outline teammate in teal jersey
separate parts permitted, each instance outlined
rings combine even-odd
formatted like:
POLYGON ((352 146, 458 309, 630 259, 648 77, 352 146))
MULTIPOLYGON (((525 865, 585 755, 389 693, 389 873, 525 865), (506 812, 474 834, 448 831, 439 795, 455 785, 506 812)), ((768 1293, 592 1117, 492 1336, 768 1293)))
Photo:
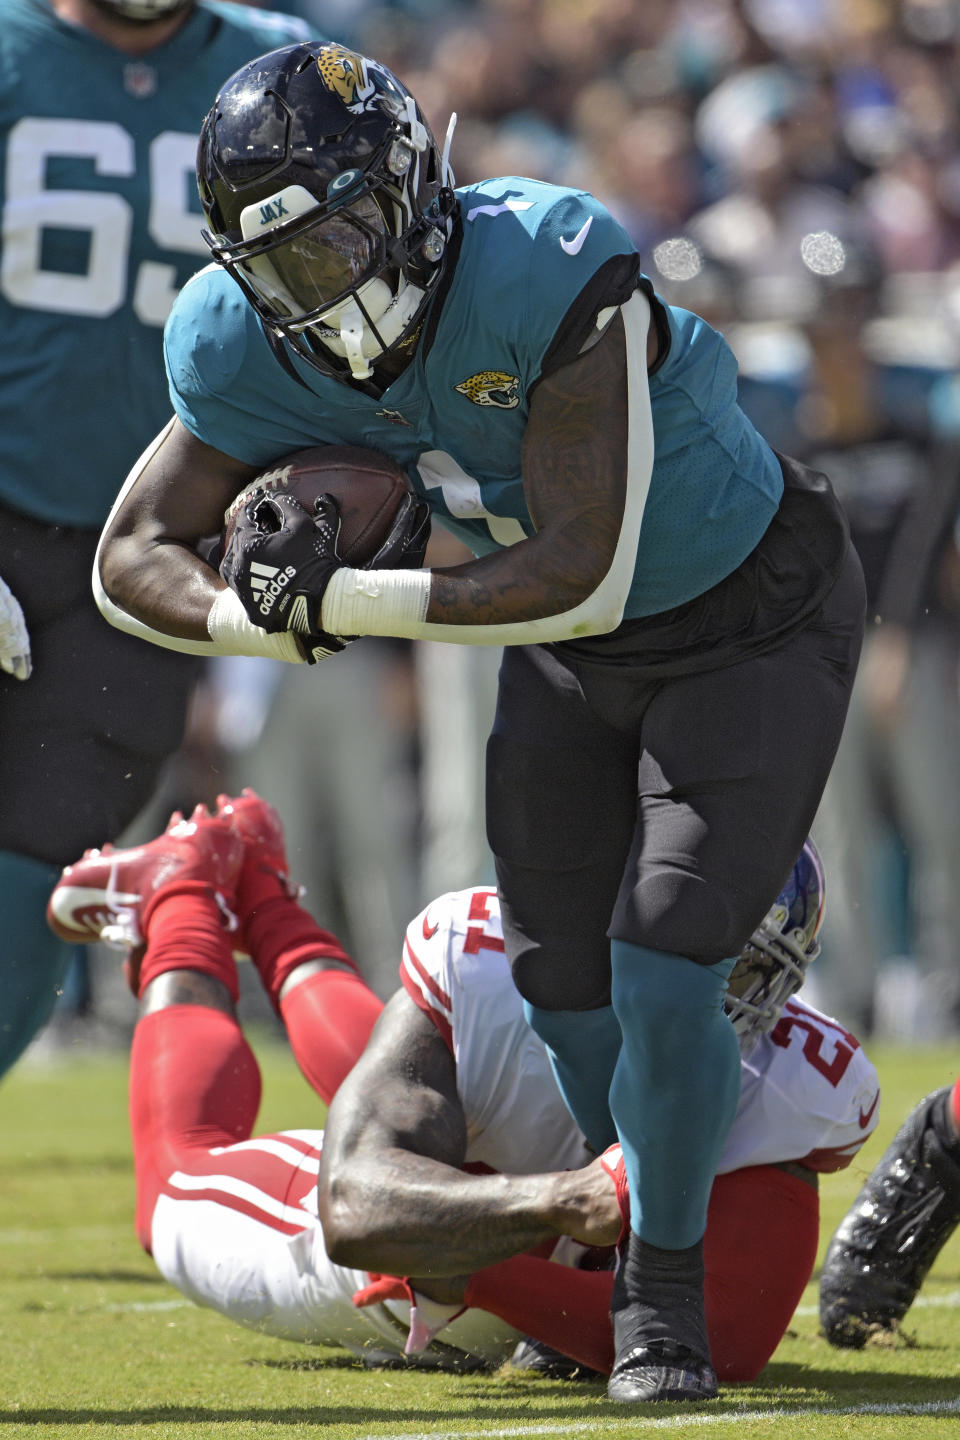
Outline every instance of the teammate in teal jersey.
POLYGON ((104 532, 94 578, 103 612, 125 630, 173 649, 316 660, 369 633, 505 646, 498 707, 487 755, 487 828, 496 863, 507 951, 529 1022, 546 1042, 565 1099, 597 1152, 619 1137, 635 1202, 612 1302, 617 1357, 608 1392, 617 1401, 708 1399, 718 1392, 704 1324, 702 1241, 710 1179, 738 1102, 738 1050, 722 1001, 734 958, 774 899, 811 824, 842 727, 863 631, 863 578, 829 481, 771 450, 736 405, 736 367, 724 340, 698 317, 660 302, 626 234, 591 195, 509 176, 454 190, 449 163, 412 96, 381 64, 336 46, 287 47, 256 60, 225 82, 203 126, 197 172, 215 266, 186 285, 165 331, 174 416, 129 477, 104 532), (416 491, 372 570, 352 570, 337 557, 337 507, 321 499, 313 515, 285 497, 251 489, 219 573, 204 561, 201 538, 217 532, 226 506, 263 466, 295 447, 329 442, 377 445, 405 463, 416 491), (478 559, 441 570, 423 569, 424 508, 470 541, 478 559))
POLYGON ((178 746, 197 661, 144 648, 102 622, 90 593, 89 575, 97 539, 123 476, 170 412, 160 336, 172 299, 205 254, 192 176, 202 102, 225 74, 264 49, 312 34, 302 21, 210 0, 5 0, 0 28, 0 567, 0 984, 0 1075, 11 1065, 48 1018, 72 953, 45 925, 45 904, 63 864, 80 849, 120 832, 148 800, 162 761, 178 746))

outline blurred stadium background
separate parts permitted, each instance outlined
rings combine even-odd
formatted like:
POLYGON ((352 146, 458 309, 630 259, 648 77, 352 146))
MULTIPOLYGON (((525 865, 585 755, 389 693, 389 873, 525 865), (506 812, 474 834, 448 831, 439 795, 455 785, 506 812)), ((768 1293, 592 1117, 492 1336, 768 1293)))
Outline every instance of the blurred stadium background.
MULTIPOLYGON (((949 1042, 960 1030, 960 977, 953 906, 960 891, 960 528, 960 4, 955 0, 391 0, 290 0, 272 7, 302 14, 323 32, 388 63, 419 98, 439 136, 458 111, 452 158, 458 181, 520 173, 589 189, 605 202, 630 233, 659 292, 723 330, 741 362, 741 402, 775 446, 829 472, 845 503, 870 583, 868 642, 846 738, 815 831, 829 877, 824 953, 810 982, 811 997, 866 1039, 949 1042)), ((431 895, 488 877, 479 778, 496 655, 369 640, 336 659, 337 672, 300 674, 269 662, 217 661, 198 692, 190 733, 151 809, 129 838, 156 833, 171 811, 251 783, 276 804, 287 825, 292 863, 320 920, 339 933, 382 995, 394 988, 404 923, 431 895)), ((53 1024, 28 1053, 33 1064, 69 1047, 125 1041, 134 1018, 115 958, 93 949, 76 963, 53 1024)), ((248 1014, 266 1012, 254 986, 243 990, 248 1014)))

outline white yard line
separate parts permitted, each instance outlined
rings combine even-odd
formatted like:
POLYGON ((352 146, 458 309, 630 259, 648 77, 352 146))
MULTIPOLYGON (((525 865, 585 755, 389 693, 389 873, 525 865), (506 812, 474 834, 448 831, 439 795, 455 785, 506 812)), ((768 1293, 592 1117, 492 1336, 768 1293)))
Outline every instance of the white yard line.
POLYGON ((513 1440, 517 1437, 581 1434, 585 1432, 622 1431, 625 1425, 637 1430, 674 1430, 796 1418, 802 1420, 811 1417, 838 1418, 864 1416, 916 1416, 929 1415, 936 1418, 960 1414, 960 1395, 954 1400, 916 1404, 868 1404, 842 1407, 816 1406, 779 1407, 753 1411, 745 1410, 695 1414, 684 1413, 661 1418, 655 1417, 644 1418, 625 1407, 622 1415, 608 1421, 560 1422, 553 1424, 521 1425, 493 1429, 485 1426, 470 1430, 446 1431, 408 1431, 388 1433, 372 1432, 357 1436, 355 1440, 479 1440, 513 1440))
POLYGON ((195 1308, 192 1302, 185 1299, 172 1299, 146 1302, 120 1302, 108 1304, 96 1308, 112 1313, 169 1311, 184 1308, 195 1308))
POLYGON ((36 1229, 0 1229, 0 1245, 23 1246, 29 1244, 40 1244, 45 1245, 62 1242, 67 1234, 71 1240, 94 1240, 114 1237, 125 1227, 118 1225, 99 1225, 97 1226, 36 1229))

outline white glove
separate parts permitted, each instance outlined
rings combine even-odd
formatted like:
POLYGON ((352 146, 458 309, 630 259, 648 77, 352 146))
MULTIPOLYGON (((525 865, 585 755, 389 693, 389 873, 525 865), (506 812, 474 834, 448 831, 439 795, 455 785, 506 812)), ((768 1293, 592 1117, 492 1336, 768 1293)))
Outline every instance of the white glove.
POLYGON ((4 581, 0 577, 0 669, 24 681, 30 676, 32 669, 29 635, 21 606, 4 581))

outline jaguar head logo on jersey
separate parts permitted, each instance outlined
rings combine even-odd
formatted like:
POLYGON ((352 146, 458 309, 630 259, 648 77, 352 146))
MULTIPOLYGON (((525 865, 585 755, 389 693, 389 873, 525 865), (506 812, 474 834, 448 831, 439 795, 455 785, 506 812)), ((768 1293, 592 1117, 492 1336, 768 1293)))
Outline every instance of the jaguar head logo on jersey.
POLYGON ((512 410, 519 406, 519 377, 510 375, 504 372, 486 370, 478 372, 453 387, 474 404, 512 410))
POLYGON ((337 95, 349 110, 364 109, 378 89, 367 72, 365 57, 336 45, 328 45, 323 47, 316 59, 317 68, 326 87, 337 95))

